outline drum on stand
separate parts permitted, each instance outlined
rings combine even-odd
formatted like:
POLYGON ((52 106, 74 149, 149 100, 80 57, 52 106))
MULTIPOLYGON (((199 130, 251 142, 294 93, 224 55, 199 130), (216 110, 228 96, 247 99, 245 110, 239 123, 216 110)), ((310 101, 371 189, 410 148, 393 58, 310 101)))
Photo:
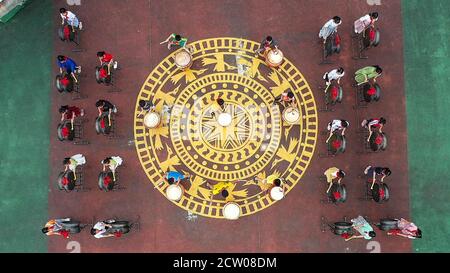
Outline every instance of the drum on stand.
POLYGON ((284 192, 283 188, 276 186, 270 190, 270 196, 272 200, 277 201, 278 201, 284 198, 284 192))
POLYGON ((102 115, 96 118, 95 123, 95 127, 97 134, 101 134, 106 135, 110 134, 112 130, 112 125, 113 121, 111 118, 111 124, 108 115, 108 113, 102 113, 102 115))
POLYGON ((275 68, 281 65, 283 61, 284 57, 282 51, 278 49, 267 49, 265 52, 264 57, 265 55, 265 61, 268 66, 271 67, 275 68))
POLYGON ((239 205, 233 202, 229 202, 224 206, 223 210, 223 214, 226 219, 231 220, 235 220, 239 219, 241 212, 239 205))
POLYGON ((387 141, 388 141, 386 136, 385 133, 380 133, 377 131, 373 131, 373 132, 369 140, 369 146, 372 151, 377 152, 375 151, 385 150, 387 147, 387 141))
POLYGON ((175 202, 180 201, 184 193, 184 189, 181 185, 171 184, 173 185, 169 185, 166 189, 166 195, 168 199, 175 202))
POLYGON ((161 115, 155 112, 150 112, 145 115, 143 120, 144 126, 150 129, 155 128, 159 126, 161 122, 161 115))
POLYGON ((71 77, 72 76, 65 74, 67 73, 62 73, 64 74, 58 75, 56 76, 55 80, 55 84, 57 89, 60 93, 65 92, 69 92, 73 91, 74 87, 74 82, 71 77))
POLYGON ((298 109, 294 107, 290 106, 286 108, 285 108, 282 114, 282 117, 285 122, 289 124, 298 124, 300 120, 300 113, 298 109))
POLYGON ((74 140, 75 136, 75 130, 72 130, 72 126, 70 120, 65 120, 65 121, 59 124, 57 128, 57 132, 58 140, 62 141, 67 140, 71 141, 74 140))
POLYGON ((384 183, 378 184, 376 183, 371 191, 372 195, 372 199, 377 203, 381 203, 386 202, 388 201, 390 196, 389 193, 389 187, 385 184, 384 183))
MULTIPOLYGON (((104 84, 109 85, 110 84, 112 79, 111 75, 112 74, 108 75, 108 67, 106 63, 105 65, 101 66, 97 66, 95 71, 95 75, 97 83, 101 84, 102 83, 106 83, 104 84)), ((111 70, 113 69, 111 66, 111 70)))
POLYGON ((107 171, 103 172, 103 171, 99 173, 98 180, 98 185, 99 189, 105 191, 109 191, 113 190, 115 185, 117 181, 114 181, 114 177, 112 173, 112 171, 107 171))
POLYGON ((71 191, 75 189, 76 185, 75 175, 73 171, 69 170, 67 171, 61 172, 58 177, 57 183, 59 191, 60 190, 64 190, 67 192, 71 191))
POLYGON ((346 188, 344 184, 333 183, 333 184, 328 194, 329 199, 334 203, 343 203, 346 201, 347 195, 346 188))
POLYGON ((193 59, 191 54, 186 50, 183 50, 175 54, 174 61, 175 59, 175 65, 179 68, 183 70, 185 70, 191 67, 193 63, 193 59))

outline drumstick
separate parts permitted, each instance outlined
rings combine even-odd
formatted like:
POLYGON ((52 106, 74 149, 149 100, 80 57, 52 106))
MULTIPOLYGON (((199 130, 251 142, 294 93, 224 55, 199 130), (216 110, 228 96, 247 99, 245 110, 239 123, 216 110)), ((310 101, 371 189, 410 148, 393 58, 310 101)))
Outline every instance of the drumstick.
POLYGON ((332 136, 334 134, 331 133, 327 139, 326 142, 327 144, 328 142, 332 136))
POLYGON ((108 125, 110 126, 111 125, 111 121, 110 114, 108 116, 108 123, 109 121, 108 125))
POLYGON ((75 166, 75 171, 73 171, 74 175, 74 180, 76 180, 76 168, 75 166))
POLYGON ((332 182, 330 183, 328 184, 330 184, 326 192, 327 194, 331 188, 333 184, 332 182))
POLYGON ((371 186, 371 190, 372 190, 376 180, 374 178, 371 186))
POLYGON ((327 91, 329 87, 331 84, 332 83, 327 83, 327 84, 326 88, 324 92, 327 93, 327 91))
POLYGON ((116 181, 115 176, 115 171, 112 172, 113 176, 113 181, 116 181))

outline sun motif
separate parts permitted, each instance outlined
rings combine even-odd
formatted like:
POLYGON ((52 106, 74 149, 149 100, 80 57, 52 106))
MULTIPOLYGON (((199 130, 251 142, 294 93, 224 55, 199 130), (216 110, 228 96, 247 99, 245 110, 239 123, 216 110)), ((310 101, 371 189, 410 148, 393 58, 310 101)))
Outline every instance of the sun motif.
MULTIPOLYGON (((255 56, 254 52, 260 44, 249 40, 233 38, 214 38, 191 43, 193 62, 192 67, 183 71, 176 67, 173 61, 177 50, 163 60, 150 74, 142 87, 137 99, 151 100, 159 111, 170 108, 162 118, 164 122, 156 129, 148 129, 143 124, 143 117, 136 117, 134 123, 134 132, 137 155, 150 182, 156 186, 166 171, 175 171, 192 174, 189 181, 183 181, 184 193, 182 198, 173 204, 193 213, 214 218, 223 218, 223 207, 226 202, 233 201, 241 207, 241 216, 250 215, 268 207, 276 202, 267 193, 269 185, 260 181, 271 175, 282 177, 286 183, 287 193, 301 180, 313 156, 316 144, 318 123, 316 106, 313 94, 304 77, 290 61, 285 59, 282 65, 276 69, 268 67, 260 56, 255 56), (283 107, 274 103, 276 97, 286 91, 293 91, 298 102, 297 107, 301 117, 299 124, 289 124, 283 121, 283 107), (233 182, 227 189, 231 195, 225 199, 217 198, 211 199, 212 191, 207 185, 213 185, 220 182, 233 182), (215 110, 212 105, 219 96, 225 100, 225 109, 212 115, 215 110), (222 112, 230 116, 231 122, 225 126, 218 125, 218 115, 222 112)), ((163 184, 156 188, 164 195, 167 185, 163 184)), ((136 102, 136 114, 140 111, 136 102)))

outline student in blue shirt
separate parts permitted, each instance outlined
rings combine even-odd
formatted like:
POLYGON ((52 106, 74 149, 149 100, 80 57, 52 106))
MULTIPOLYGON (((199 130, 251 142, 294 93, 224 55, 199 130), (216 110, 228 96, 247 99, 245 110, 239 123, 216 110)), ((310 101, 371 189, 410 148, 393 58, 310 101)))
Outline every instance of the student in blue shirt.
POLYGON ((77 79, 75 75, 75 72, 80 72, 81 70, 81 66, 77 66, 77 64, 71 59, 67 57, 62 55, 58 55, 57 60, 58 65, 60 69, 60 73, 62 74, 63 73, 63 69, 74 78, 75 82, 78 83, 77 79))
POLYGON ((188 174, 183 174, 179 172, 175 171, 169 171, 164 175, 163 180, 158 183, 155 187, 159 187, 160 186, 165 182, 166 182, 170 185, 175 184, 179 184, 181 181, 182 180, 186 178, 188 178, 191 176, 188 174))

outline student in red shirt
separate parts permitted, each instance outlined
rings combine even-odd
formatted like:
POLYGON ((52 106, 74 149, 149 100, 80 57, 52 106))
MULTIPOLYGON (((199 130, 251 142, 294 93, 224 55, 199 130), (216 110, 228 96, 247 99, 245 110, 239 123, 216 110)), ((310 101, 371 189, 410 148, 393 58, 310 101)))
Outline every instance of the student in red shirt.
POLYGON ((61 115, 61 122, 63 122, 65 120, 71 120, 72 128, 73 130, 73 126, 74 120, 76 117, 84 116, 84 109, 81 109, 75 106, 71 106, 65 105, 59 108, 59 112, 61 115))
POLYGON ((108 75, 110 75, 111 68, 110 70, 110 68, 112 64, 114 64, 114 68, 116 68, 116 63, 114 60, 113 55, 110 54, 104 51, 101 51, 97 52, 97 57, 99 58, 100 62, 100 66, 102 66, 105 64, 107 64, 108 70, 108 75))

